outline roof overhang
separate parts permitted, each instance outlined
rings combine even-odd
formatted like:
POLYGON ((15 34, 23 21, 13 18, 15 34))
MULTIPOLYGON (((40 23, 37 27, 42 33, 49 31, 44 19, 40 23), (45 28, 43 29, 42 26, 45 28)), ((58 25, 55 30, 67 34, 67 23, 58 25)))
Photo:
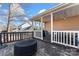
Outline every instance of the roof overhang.
POLYGON ((75 3, 61 3, 63 4, 59 4, 52 8, 47 10, 47 11, 41 13, 32 17, 31 20, 41 19, 39 18, 44 17, 50 15, 50 13, 58 10, 66 7, 74 4, 75 3))

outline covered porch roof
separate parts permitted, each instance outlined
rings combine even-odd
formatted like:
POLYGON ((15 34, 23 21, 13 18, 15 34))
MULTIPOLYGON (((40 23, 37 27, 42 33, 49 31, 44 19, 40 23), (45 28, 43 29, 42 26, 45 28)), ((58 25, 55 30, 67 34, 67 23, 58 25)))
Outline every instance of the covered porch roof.
POLYGON ((61 3, 63 4, 59 4, 57 5, 53 8, 46 10, 46 11, 32 17, 31 20, 36 21, 40 21, 40 18, 43 17, 44 18, 43 21, 49 21, 48 19, 49 19, 51 14, 49 13, 54 13, 59 11, 62 10, 63 10, 72 6, 77 5, 79 4, 69 3, 61 3), (44 20, 44 19, 45 19, 46 20, 44 20))

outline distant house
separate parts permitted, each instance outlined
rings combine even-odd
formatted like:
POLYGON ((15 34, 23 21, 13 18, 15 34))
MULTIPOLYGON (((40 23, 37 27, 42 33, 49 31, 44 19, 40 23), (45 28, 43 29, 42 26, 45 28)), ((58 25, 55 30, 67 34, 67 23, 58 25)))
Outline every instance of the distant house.
POLYGON ((20 25, 16 28, 13 30, 17 32, 21 32, 32 31, 33 30, 32 26, 32 22, 29 20, 24 23, 20 25))
POLYGON ((0 32, 5 31, 6 31, 6 26, 4 24, 0 23, 0 32))

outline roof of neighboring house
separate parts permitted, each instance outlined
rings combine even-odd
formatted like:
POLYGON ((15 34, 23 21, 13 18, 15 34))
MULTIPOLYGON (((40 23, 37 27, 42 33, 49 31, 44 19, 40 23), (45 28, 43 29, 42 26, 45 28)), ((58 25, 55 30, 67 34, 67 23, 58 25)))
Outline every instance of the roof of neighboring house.
POLYGON ((28 30, 33 26, 29 26, 29 27, 24 28, 24 30, 28 30))
POLYGON ((40 17, 50 13, 51 12, 53 12, 57 10, 68 6, 74 4, 72 3, 61 3, 63 4, 59 4, 53 8, 46 10, 46 11, 39 14, 32 17, 31 20, 34 20, 39 18, 40 17))

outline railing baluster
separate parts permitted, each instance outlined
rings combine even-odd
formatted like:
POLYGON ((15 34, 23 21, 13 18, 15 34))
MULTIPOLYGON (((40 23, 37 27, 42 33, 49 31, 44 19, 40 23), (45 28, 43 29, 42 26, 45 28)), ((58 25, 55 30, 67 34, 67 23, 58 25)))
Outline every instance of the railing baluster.
POLYGON ((11 40, 13 43, 13 33, 11 33, 11 40))
POLYGON ((2 45, 2 36, 0 32, 0 45, 2 45))
POLYGON ((73 33, 71 33, 71 45, 73 45, 73 33))
POLYGON ((54 43, 54 32, 52 32, 53 36, 52 34, 52 40, 54 43))
POLYGON ((23 37, 21 38, 25 39, 27 35, 26 33, 23 33, 23 37))
POLYGON ((20 39, 20 32, 19 34, 19 41, 20 39))
POLYGON ((19 39, 19 32, 18 34, 18 41, 19 39))
POLYGON ((65 43, 65 32, 63 32, 63 43, 65 43))
POLYGON ((21 33, 21 39, 23 39, 23 33, 21 33))
POLYGON ((59 34, 59 42, 60 44, 61 35, 60 31, 59 34))
POLYGON ((10 42, 10 36, 8 32, 8 42, 10 42))
POLYGON ((55 40, 57 43, 57 31, 55 34, 56 39, 55 37, 55 40))
POLYGON ((70 44, 70 32, 68 32, 68 44, 70 44))
POLYGON ((14 40, 14 32, 13 34, 13 42, 14 40))
POLYGON ((78 46, 78 32, 76 32, 75 35, 75 46, 78 46))
POLYGON ((4 44, 5 42, 5 33, 3 33, 4 37, 3 40, 4 38, 4 44))
POLYGON ((6 35, 7 39, 6 37, 6 42, 10 42, 8 40, 8 32, 6 35))
POLYGON ((14 34, 14 42, 15 40, 15 32, 14 34))
POLYGON ((11 32, 10 35, 10 43, 12 41, 11 38, 11 32))
POLYGON ((62 44, 63 42, 63 31, 62 33, 62 44))
POLYGON ((22 33, 23 38, 24 40, 24 33, 22 33))
POLYGON ((70 46, 71 44, 71 31, 70 34, 70 39, 69 37, 70 41, 70 46))
POLYGON ((64 44, 66 44, 66 32, 64 32, 64 44))
POLYGON ((23 40, 23 33, 21 33, 21 37, 23 40))
POLYGON ((68 44, 68 32, 66 32, 66 44, 68 44))
POLYGON ((62 31, 61 33, 61 44, 62 42, 62 31))
POLYGON ((57 43, 58 41, 58 31, 57 33, 57 43))
POLYGON ((54 32, 54 40, 56 43, 56 32, 54 32))
POLYGON ((28 31, 27 33, 27 39, 29 36, 28 31))
POLYGON ((58 43, 59 41, 59 31, 58 33, 58 43))
POLYGON ((73 44, 75 47, 75 33, 73 33, 73 44))
POLYGON ((20 33, 20 41, 21 39, 21 34, 23 33, 20 33))
POLYGON ((15 42, 17 38, 17 36, 16 38, 17 34, 15 32, 15 42))
POLYGON ((24 40, 27 36, 27 33, 23 33, 23 38, 24 40))

